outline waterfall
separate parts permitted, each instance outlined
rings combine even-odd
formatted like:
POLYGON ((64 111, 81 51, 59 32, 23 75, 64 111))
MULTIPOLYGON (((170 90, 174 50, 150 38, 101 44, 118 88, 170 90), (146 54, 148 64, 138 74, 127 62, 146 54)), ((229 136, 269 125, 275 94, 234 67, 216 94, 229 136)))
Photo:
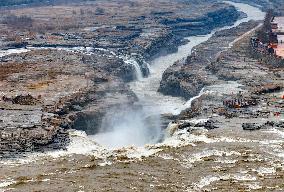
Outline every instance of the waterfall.
POLYGON ((152 71, 151 70, 150 64, 148 62, 144 61, 143 61, 145 65, 145 67, 146 65, 149 70, 150 75, 152 71))
POLYGON ((127 58, 125 61, 125 63, 129 64, 133 66, 135 70, 136 79, 139 81, 142 80, 143 76, 141 69, 141 68, 136 60, 132 58, 127 58))
POLYGON ((142 146, 146 144, 156 143, 161 138, 162 132, 160 122, 160 116, 149 116, 147 111, 142 108, 136 108, 131 106, 123 105, 124 106, 115 107, 108 111, 108 112, 104 117, 100 129, 100 133, 91 137, 99 143, 110 148, 119 148, 125 146, 129 146, 133 145, 138 146, 142 146))
MULTIPOLYGON (((117 56, 120 58, 128 65, 132 65, 135 69, 136 76, 138 81, 133 81, 127 84, 131 87, 130 88, 136 95, 138 99, 134 106, 121 106, 117 108, 111 109, 108 112, 103 118, 100 132, 92 137, 98 143, 111 148, 116 148, 133 145, 138 146, 154 143, 160 141, 161 136, 164 136, 165 133, 160 126, 164 123, 161 114, 172 114, 176 115, 186 109, 191 107, 193 100, 197 99, 203 95, 214 91, 214 89, 206 87, 202 89, 198 95, 187 101, 182 98, 168 96, 157 92, 164 72, 169 67, 174 64, 177 60, 181 60, 189 55, 193 47, 205 42, 217 32, 223 30, 233 28, 243 22, 262 19, 265 15, 259 9, 239 3, 233 3, 235 7, 244 12, 247 13, 248 17, 239 20, 234 23, 234 25, 215 29, 210 33, 205 35, 193 36, 187 37, 188 43, 185 44, 178 47, 178 51, 167 55, 155 58, 150 62, 151 66, 136 54, 117 56), (143 78, 141 66, 147 66, 150 71, 150 76, 143 78), (140 66, 140 62, 145 62, 140 66)), ((178 127, 173 123, 169 125, 172 132, 178 127)))
POLYGON ((204 91, 204 88, 202 88, 202 89, 197 96, 195 96, 191 98, 180 108, 178 112, 180 113, 181 111, 187 109, 187 108, 191 108, 191 105, 194 100, 197 99, 203 95, 203 94, 208 93, 210 92, 208 91, 204 91))

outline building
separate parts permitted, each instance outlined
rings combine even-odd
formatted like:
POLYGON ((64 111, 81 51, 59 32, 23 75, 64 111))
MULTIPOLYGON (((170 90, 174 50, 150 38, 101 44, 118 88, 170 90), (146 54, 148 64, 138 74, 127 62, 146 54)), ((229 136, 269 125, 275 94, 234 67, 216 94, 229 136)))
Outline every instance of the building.
POLYGON ((274 45, 276 55, 281 57, 284 58, 284 17, 274 17, 271 23, 272 33, 277 35, 278 44, 276 45, 274 45))

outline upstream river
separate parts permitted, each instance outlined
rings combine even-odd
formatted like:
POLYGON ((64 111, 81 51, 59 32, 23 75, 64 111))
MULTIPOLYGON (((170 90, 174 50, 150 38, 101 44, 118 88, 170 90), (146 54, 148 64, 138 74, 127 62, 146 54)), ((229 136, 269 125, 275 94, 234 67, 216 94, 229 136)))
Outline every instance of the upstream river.
MULTIPOLYGON (((283 169, 283 143, 284 133, 277 130, 267 130, 256 134, 248 132, 233 132, 234 127, 222 128, 210 131, 200 129, 190 133, 185 130, 180 130, 172 135, 168 135, 161 130, 159 119, 161 114, 171 113, 176 114, 189 107, 192 100, 186 101, 180 98, 165 96, 157 92, 163 72, 176 61, 184 58, 189 55, 193 47, 209 39, 215 32, 237 26, 241 23, 251 20, 263 20, 265 14, 259 9, 245 4, 228 2, 241 11, 247 14, 247 18, 239 19, 234 25, 216 29, 207 35, 188 37, 189 43, 179 47, 178 52, 157 58, 149 64, 151 73, 149 77, 140 79, 129 84, 139 99, 138 105, 142 105, 142 110, 124 109, 114 116, 109 125, 113 126, 112 131, 88 137, 84 132, 76 131, 71 133, 71 142, 66 151, 57 151, 46 153, 38 153, 30 154, 23 158, 0 162, 0 191, 126 191, 205 191, 221 191, 217 189, 222 187, 223 191, 281 191, 281 183, 284 179, 278 171, 283 169), (151 126, 147 127, 143 120, 151 115, 151 126), (275 134, 280 136, 269 139, 267 135, 275 134), (165 138, 159 143, 161 135, 165 138)), ((207 119, 194 119, 193 122, 205 121, 207 119)))

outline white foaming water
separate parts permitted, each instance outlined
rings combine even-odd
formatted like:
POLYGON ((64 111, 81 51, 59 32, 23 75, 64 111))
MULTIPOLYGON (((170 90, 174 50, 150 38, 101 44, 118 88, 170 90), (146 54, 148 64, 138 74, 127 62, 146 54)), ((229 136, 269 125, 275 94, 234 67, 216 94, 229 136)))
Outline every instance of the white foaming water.
POLYGON ((0 192, 4 192, 8 190, 3 189, 1 188, 5 188, 15 183, 16 183, 16 182, 12 180, 2 181, 0 179, 0 192))
POLYGON ((130 57, 131 58, 127 58, 123 61, 126 63, 134 66, 135 70, 136 77, 138 81, 142 79, 143 77, 143 75, 140 67, 137 61, 134 59, 130 57))
POLYGON ((153 116, 149 117, 147 113, 143 110, 139 109, 135 109, 127 106, 123 106, 107 113, 103 120, 101 128, 101 133, 90 137, 99 143, 110 148, 119 148, 125 146, 129 146, 133 145, 138 146, 142 146, 147 143, 150 144, 156 143, 161 136, 160 124, 159 120, 160 120, 159 116, 153 116))
POLYGON ((23 48, 19 48, 17 49, 12 49, 4 50, 0 50, 0 58, 5 56, 13 54, 17 54, 27 52, 30 50, 23 48))
POLYGON ((17 48, 5 50, 0 50, 0 58, 6 56, 13 54, 17 54, 24 53, 34 50, 49 50, 47 49, 56 50, 62 50, 72 52, 82 52, 87 54, 91 54, 94 49, 91 47, 74 47, 70 48, 62 47, 28 47, 26 48, 17 48))
MULTIPOLYGON (((210 185, 212 183, 221 180, 228 180, 230 179, 234 181, 253 181, 257 180, 257 178, 249 174, 245 174, 237 173, 235 174, 223 174, 209 175, 200 179, 201 180, 197 183, 194 183, 193 186, 196 191, 201 191, 201 189, 205 187, 210 185)), ((252 188, 259 189, 259 187, 255 182, 255 185, 250 184, 252 185, 250 187, 252 188)), ((188 191, 191 191, 189 188, 188 191)))

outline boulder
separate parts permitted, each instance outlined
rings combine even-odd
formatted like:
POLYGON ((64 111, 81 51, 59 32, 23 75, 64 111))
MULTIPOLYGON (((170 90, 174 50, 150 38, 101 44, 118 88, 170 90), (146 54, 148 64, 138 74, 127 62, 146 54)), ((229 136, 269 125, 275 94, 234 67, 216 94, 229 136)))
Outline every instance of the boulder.
POLYGON ((242 126, 243 130, 247 130, 252 131, 261 129, 261 126, 258 125, 254 123, 243 123, 242 126))

